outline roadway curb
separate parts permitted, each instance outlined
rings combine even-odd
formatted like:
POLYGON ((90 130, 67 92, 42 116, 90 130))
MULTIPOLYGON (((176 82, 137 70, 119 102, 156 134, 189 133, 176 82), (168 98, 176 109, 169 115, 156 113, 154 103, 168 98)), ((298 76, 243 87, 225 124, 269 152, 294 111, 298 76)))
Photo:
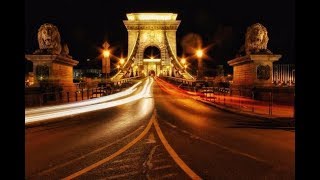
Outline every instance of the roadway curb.
POLYGON ((294 127, 295 125, 295 118, 285 117, 272 117, 265 115, 254 114, 252 113, 241 111, 234 109, 226 107, 210 102, 205 101, 201 99, 195 98, 194 99, 205 104, 215 107, 224 111, 230 112, 232 113, 241 115, 246 116, 257 118, 266 121, 271 121, 285 123, 289 125, 294 127))

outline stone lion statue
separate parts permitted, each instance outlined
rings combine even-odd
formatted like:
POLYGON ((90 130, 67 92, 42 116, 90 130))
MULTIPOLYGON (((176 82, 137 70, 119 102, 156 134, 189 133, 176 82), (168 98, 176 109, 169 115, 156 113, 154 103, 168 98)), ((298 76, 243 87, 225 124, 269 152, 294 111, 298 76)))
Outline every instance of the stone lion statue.
POLYGON ((267 29, 261 24, 259 23, 255 23, 247 28, 247 32, 246 32, 244 48, 245 52, 246 55, 255 54, 272 54, 272 52, 271 51, 267 49, 267 44, 269 40, 268 35, 267 29))
POLYGON ((61 44, 60 34, 57 27, 55 25, 48 23, 44 23, 46 24, 41 25, 38 31, 38 36, 39 50, 36 51, 35 54, 60 54, 62 49, 61 44))

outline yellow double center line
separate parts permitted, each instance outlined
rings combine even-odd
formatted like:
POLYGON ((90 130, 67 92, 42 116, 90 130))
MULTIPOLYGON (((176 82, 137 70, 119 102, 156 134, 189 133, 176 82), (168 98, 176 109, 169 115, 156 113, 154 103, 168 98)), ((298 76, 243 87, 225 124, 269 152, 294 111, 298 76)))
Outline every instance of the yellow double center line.
POLYGON ((154 112, 147 126, 139 136, 129 143, 113 154, 89 166, 64 178, 63 179, 63 180, 67 180, 75 178, 109 161, 118 156, 127 150, 139 141, 148 133, 151 128, 152 124, 154 125, 157 133, 161 141, 170 155, 183 171, 192 179, 202 179, 190 168, 189 168, 187 164, 183 161, 169 144, 167 140, 165 138, 160 128, 155 116, 156 112, 154 112))

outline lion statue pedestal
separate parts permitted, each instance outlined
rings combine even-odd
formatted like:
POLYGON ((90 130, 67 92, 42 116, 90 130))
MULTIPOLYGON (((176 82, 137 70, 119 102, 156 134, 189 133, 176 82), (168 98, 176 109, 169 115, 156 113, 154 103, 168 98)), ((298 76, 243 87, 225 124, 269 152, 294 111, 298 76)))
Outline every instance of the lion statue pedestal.
POLYGON ((245 43, 240 54, 244 55, 228 61, 228 65, 233 66, 233 87, 244 87, 248 88, 259 87, 269 87, 273 85, 272 83, 273 63, 274 61, 278 61, 281 57, 281 55, 274 55, 271 51, 267 49, 267 44, 269 39, 268 34, 266 29, 262 24, 256 23, 247 28, 245 43))
POLYGON ((56 26, 52 24, 47 23, 40 26, 38 33, 38 38, 39 48, 33 54, 25 55, 27 60, 32 61, 33 65, 34 82, 33 87, 39 87, 41 82, 45 82, 50 85, 57 87, 61 87, 64 92, 68 92, 73 93, 77 90, 73 82, 73 67, 77 65, 78 61, 74 60, 69 54, 69 50, 67 45, 65 44, 62 46, 60 42, 60 34, 56 26))
POLYGON ((246 87, 250 88, 255 87, 262 87, 273 86, 272 81, 273 63, 274 61, 278 61, 281 57, 281 55, 246 55, 248 56, 239 57, 232 60, 228 61, 228 65, 233 66, 233 82, 232 86, 235 87, 246 87))

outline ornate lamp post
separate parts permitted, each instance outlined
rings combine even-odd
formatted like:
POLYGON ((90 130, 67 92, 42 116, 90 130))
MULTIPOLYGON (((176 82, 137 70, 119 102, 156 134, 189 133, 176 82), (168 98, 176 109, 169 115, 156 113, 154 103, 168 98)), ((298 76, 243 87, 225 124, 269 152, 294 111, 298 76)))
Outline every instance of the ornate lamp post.
POLYGON ((202 79, 203 77, 203 61, 202 63, 203 50, 199 49, 196 51, 196 55, 198 59, 197 58, 198 62, 198 68, 197 79, 202 79))
POLYGON ((102 66, 102 77, 103 79, 108 78, 109 78, 110 70, 110 50, 108 49, 110 45, 106 42, 103 45, 104 50, 103 51, 102 66))

